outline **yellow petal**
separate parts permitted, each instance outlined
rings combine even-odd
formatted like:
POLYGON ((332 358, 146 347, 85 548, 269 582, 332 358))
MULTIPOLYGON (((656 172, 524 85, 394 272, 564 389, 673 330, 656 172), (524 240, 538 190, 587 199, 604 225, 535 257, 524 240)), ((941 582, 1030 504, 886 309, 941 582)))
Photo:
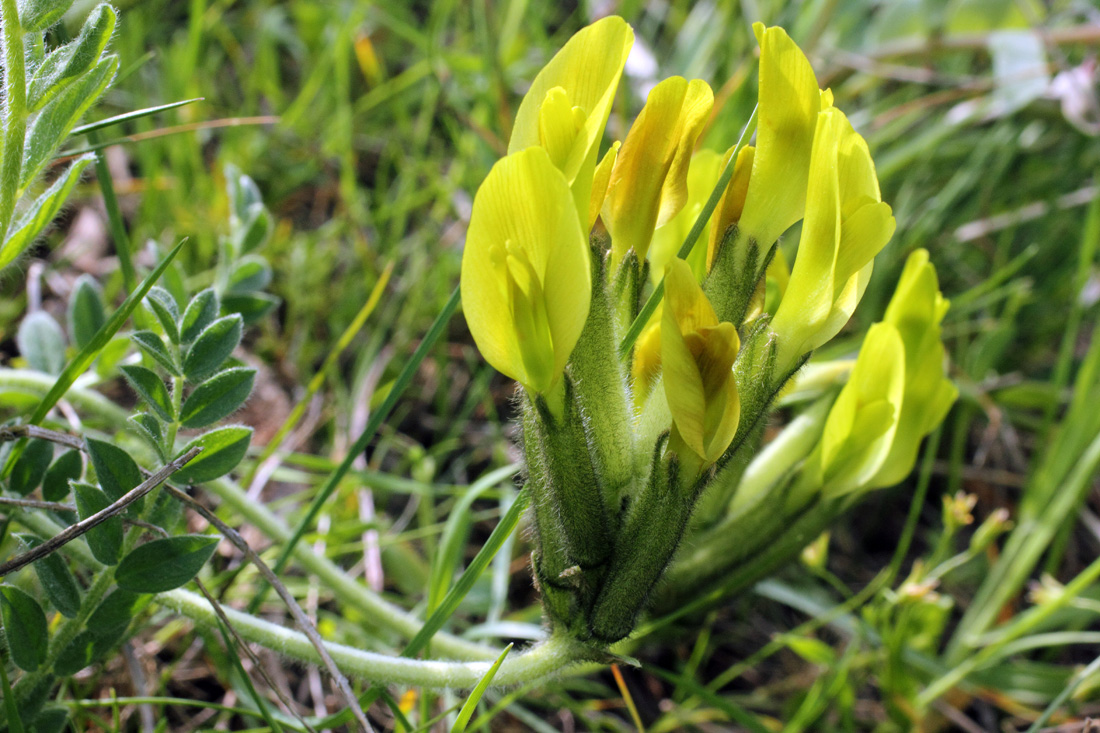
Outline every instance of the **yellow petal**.
POLYGON ((616 141, 610 147, 595 170, 593 180, 588 210, 588 232, 594 226, 604 202, 610 177, 620 148, 620 142, 616 141))
POLYGON ((634 347, 631 373, 633 384, 633 392, 636 406, 643 404, 661 372, 661 310, 660 306, 638 338, 634 347))
POLYGON ((738 392, 732 369, 739 347, 736 329, 731 323, 719 323, 715 312, 699 286, 689 266, 683 260, 673 260, 666 269, 664 309, 661 326, 661 355, 665 393, 677 435, 706 464, 714 463, 724 452, 736 433, 740 408, 738 392))
POLYGON ((945 352, 941 339, 940 325, 949 305, 939 291, 936 274, 925 250, 915 250, 908 259, 884 319, 898 329, 904 343, 906 370, 905 388, 899 423, 889 455, 870 483, 874 486, 889 486, 902 480, 913 469, 921 440, 941 422, 957 396, 957 390, 944 373, 945 352))
POLYGON ((683 206, 687 198, 687 173, 692 151, 713 106, 713 94, 709 86, 701 80, 688 81, 680 77, 672 77, 659 83, 650 93, 645 106, 632 126, 615 162, 603 210, 603 219, 612 239, 612 268, 632 248, 642 261, 646 256, 654 229, 669 221, 683 206))
POLYGON ((887 458, 899 421, 905 385, 905 355, 901 336, 893 325, 879 322, 869 330, 848 382, 842 390, 827 419, 821 447, 821 469, 826 482, 822 492, 828 497, 834 497, 865 487, 887 458))
POLYGON ((542 148, 532 148, 502 159, 494 166, 476 194, 462 264, 461 289, 463 307, 470 330, 485 359, 497 369, 536 393, 547 393, 558 382, 587 318, 591 293, 590 265, 587 241, 579 223, 568 183, 542 148))
POLYGON ((803 230, 787 290, 776 311, 771 330, 780 335, 778 361, 785 368, 791 367, 801 355, 820 346, 835 336, 845 325, 865 291, 872 269, 873 258, 885 245, 893 234, 895 222, 889 206, 878 201, 878 184, 866 144, 839 109, 829 108, 819 113, 811 159, 803 230))
MULTIPOLYGON (((603 133, 622 71, 634 39, 633 32, 627 23, 617 16, 610 16, 588 26, 575 34, 538 74, 519 107, 508 148, 509 154, 542 144, 543 118, 561 123, 560 111, 545 115, 540 111, 548 99, 557 107, 568 105, 571 112, 575 108, 581 111, 583 119, 567 151, 557 150, 551 155, 572 186, 588 160, 594 157, 603 133), (549 93, 556 88, 561 90, 561 95, 549 93)), ((592 176, 589 169, 586 177, 592 176)), ((573 121, 581 119, 579 114, 573 121)))
POLYGON ((762 253, 788 228, 802 217, 807 198, 807 177, 818 112, 832 99, 820 91, 813 71, 805 55, 780 27, 766 28, 758 22, 754 28, 761 50, 758 110, 757 148, 740 227, 747 237, 756 239, 762 253))
MULTIPOLYGON (((716 207, 708 241, 707 254, 707 270, 711 268, 723 238, 729 227, 739 221, 742 215, 749 184, 750 173, 754 162, 755 148, 751 146, 743 146, 738 154, 731 180, 716 207)), ((726 155, 732 153, 732 148, 726 155)))
MULTIPOLYGON (((713 150, 703 149, 694 153, 688 170, 687 179, 688 199, 681 211, 667 223, 655 230, 648 254, 651 278, 655 284, 663 277, 665 266, 675 257, 709 198, 721 175, 725 156, 713 150)), ((686 259, 697 279, 701 281, 706 275, 706 243, 709 239, 710 225, 708 221, 692 251, 686 259)))

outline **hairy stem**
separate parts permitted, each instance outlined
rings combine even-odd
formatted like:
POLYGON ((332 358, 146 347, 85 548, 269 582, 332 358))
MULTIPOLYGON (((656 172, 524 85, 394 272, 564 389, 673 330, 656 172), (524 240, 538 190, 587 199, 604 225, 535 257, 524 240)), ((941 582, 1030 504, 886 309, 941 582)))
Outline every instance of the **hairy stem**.
POLYGON ((0 0, 4 54, 5 118, 3 147, 0 159, 0 240, 5 239, 12 220, 20 183, 27 116, 24 47, 24 32, 20 24, 16 0, 0 0))

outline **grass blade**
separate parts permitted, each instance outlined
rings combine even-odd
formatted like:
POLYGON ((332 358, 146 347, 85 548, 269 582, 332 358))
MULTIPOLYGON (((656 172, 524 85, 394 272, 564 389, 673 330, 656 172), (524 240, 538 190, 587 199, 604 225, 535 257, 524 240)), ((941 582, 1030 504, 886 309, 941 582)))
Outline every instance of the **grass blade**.
MULTIPOLYGON (((456 286, 444 307, 399 375, 382 404, 371 416, 363 432, 348 451, 343 461, 330 475, 311 503, 305 515, 296 527, 290 539, 283 549, 273 569, 277 573, 282 571, 296 546, 314 521, 325 503, 350 469, 355 459, 364 451, 409 385, 420 364, 441 335, 446 325, 457 308, 460 297, 459 290, 456 286)), ((267 586, 263 585, 259 588, 248 610, 254 614, 266 594, 267 586)))
MULTIPOLYGON (((756 110, 755 106, 728 161, 709 198, 700 212, 677 254, 677 258, 684 259, 690 254, 731 179, 734 171, 738 154, 746 141, 751 138, 751 131, 756 121, 756 110)), ((619 358, 625 359, 639 336, 663 298, 663 279, 657 285, 624 336, 619 347, 619 358)))
POLYGON ((460 710, 455 722, 451 729, 452 733, 460 733, 464 732, 484 693, 491 684, 496 673, 502 663, 513 647, 511 642, 503 651, 491 667, 474 688, 460 710))
POLYGON ((75 136, 85 134, 129 121, 138 119, 164 111, 180 107, 200 101, 204 101, 204 97, 199 97, 151 107, 125 113, 73 128, 70 132, 70 136, 75 136))

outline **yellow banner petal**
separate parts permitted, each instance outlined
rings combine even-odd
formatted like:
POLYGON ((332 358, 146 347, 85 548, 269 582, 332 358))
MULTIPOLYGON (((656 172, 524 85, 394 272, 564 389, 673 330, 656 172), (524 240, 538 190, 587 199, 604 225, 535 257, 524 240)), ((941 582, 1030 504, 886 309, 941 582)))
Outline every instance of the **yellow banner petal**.
POLYGON ((538 74, 518 109, 508 148, 509 154, 543 144, 544 120, 560 123, 563 119, 561 109, 568 106, 575 131, 566 151, 562 137, 553 137, 557 147, 551 156, 572 186, 589 159, 594 159, 614 99, 621 74, 634 39, 633 31, 622 18, 611 16, 593 23, 575 34, 538 74), (544 115, 541 108, 548 102, 555 109, 544 115))
POLYGON ((591 294, 591 280, 587 238, 582 231, 567 181, 542 148, 531 148, 502 159, 492 169, 475 196, 462 264, 461 289, 463 307, 470 330, 485 359, 494 367, 536 393, 547 393, 558 381, 587 318, 591 294))
POLYGON ((807 196, 807 178, 818 112, 831 102, 831 95, 823 95, 808 59, 783 29, 758 23, 753 26, 761 51, 758 105, 758 122, 756 152, 740 225, 744 236, 755 239, 762 253, 789 227, 803 217, 807 196))

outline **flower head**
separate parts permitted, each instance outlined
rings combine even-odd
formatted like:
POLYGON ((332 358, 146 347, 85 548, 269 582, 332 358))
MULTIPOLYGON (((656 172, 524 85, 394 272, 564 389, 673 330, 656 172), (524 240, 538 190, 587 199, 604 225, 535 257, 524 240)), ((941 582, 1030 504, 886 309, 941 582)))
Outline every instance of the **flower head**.
POLYGON ((568 183, 544 149, 535 147, 505 157, 492 168, 475 197, 462 264, 461 289, 463 307, 470 330, 483 356, 497 369, 535 393, 546 394, 557 385, 586 320, 591 296, 591 280, 588 244, 575 209, 568 183))

